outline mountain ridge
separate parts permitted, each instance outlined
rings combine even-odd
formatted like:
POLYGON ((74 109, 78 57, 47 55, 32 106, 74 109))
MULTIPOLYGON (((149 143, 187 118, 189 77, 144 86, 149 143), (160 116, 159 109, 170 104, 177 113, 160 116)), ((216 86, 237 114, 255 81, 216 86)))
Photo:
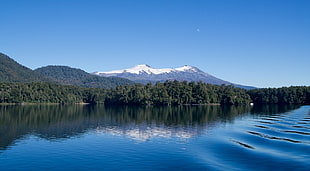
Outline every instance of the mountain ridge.
POLYGON ((115 87, 119 85, 133 84, 135 83, 127 79, 122 78, 112 77, 106 78, 93 75, 82 70, 83 69, 73 68, 68 66, 54 65, 49 65, 47 66, 35 69, 35 71, 48 78, 56 82, 57 83, 77 86, 91 88, 111 88, 115 87))
POLYGON ((64 85, 73 85, 82 87, 97 88, 113 88, 119 85, 135 84, 134 82, 127 79, 121 78, 105 78, 93 75, 82 70, 69 67, 65 66, 57 66, 43 67, 33 70, 17 62, 13 59, 6 55, 0 52, 0 82, 4 82, 13 83, 11 82, 22 83, 39 82, 58 83, 64 85))
POLYGON ((3 53, 0 52, 0 82, 49 82, 47 81, 53 82, 47 78, 46 78, 40 74, 35 72, 29 68, 25 66, 20 64, 13 59, 3 53))

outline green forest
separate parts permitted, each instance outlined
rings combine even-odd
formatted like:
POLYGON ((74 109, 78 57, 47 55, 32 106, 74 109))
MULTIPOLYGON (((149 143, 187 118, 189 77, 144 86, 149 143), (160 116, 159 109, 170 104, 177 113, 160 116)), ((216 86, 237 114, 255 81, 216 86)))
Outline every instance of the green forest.
POLYGON ((172 105, 195 104, 229 104, 231 105, 248 104, 251 102, 250 96, 246 93, 245 89, 235 88, 232 86, 220 86, 198 82, 199 83, 185 81, 181 82, 177 81, 167 81, 163 83, 158 82, 154 84, 149 83, 145 85, 141 84, 136 84, 133 86, 119 86, 114 89, 110 89, 107 93, 105 103, 108 104, 112 104, 149 105, 172 105))
POLYGON ((310 87, 308 86, 290 86, 292 87, 272 88, 266 88, 249 90, 248 93, 250 96, 254 104, 310 104, 310 87))
POLYGON ((93 88, 84 88, 68 85, 63 85, 51 83, 39 82, 34 83, 0 83, 0 103, 103 103, 105 96, 105 89, 93 88), (100 98, 103 101, 99 101, 100 98))
POLYGON ((206 104, 240 105, 253 103, 256 104, 310 104, 310 87, 302 86, 275 88, 270 88, 247 90, 231 86, 221 85, 221 86, 209 84, 183 81, 184 82, 174 81, 167 81, 163 83, 158 82, 154 84, 150 83, 146 84, 120 85, 115 88, 106 89, 100 88, 85 88, 69 85, 61 85, 53 83, 40 82, 28 83, 0 83, 0 103, 58 103, 62 104, 67 103, 89 103, 93 104, 100 103, 122 105, 183 105, 206 104))

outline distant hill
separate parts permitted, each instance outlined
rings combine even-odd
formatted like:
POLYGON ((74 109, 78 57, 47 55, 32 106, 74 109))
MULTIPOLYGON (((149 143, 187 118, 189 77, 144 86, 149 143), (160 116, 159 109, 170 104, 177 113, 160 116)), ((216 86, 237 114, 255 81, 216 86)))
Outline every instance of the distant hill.
POLYGON ((40 74, 18 63, 6 55, 2 53, 0 53, 0 82, 44 82, 51 81, 40 74))
POLYGON ((66 66, 45 66, 47 67, 42 67, 35 70, 38 74, 40 74, 56 82, 57 83, 63 84, 72 85, 83 87, 96 88, 112 88, 117 86, 118 85, 134 84, 134 82, 127 79, 114 77, 102 77, 90 74, 80 69, 73 68, 66 66))
POLYGON ((201 81, 205 83, 219 85, 225 84, 226 85, 232 85, 236 87, 247 89, 252 89, 256 87, 254 87, 241 85, 232 83, 215 77, 209 74, 204 72, 196 67, 186 65, 182 67, 176 68, 171 68, 155 69, 147 65, 143 64, 144 65, 136 65, 135 67, 127 69, 113 71, 105 72, 96 72, 92 74, 97 75, 104 77, 112 77, 110 76, 126 78, 133 81, 143 83, 154 82, 158 81, 163 82, 167 80, 188 81, 192 81, 196 82, 201 81))
POLYGON ((66 66, 49 66, 40 68, 33 70, 22 65, 17 62, 8 56, 0 52, 0 82, 49 82, 69 85, 73 85, 82 87, 103 88, 112 88, 118 86, 116 85, 134 84, 134 82, 127 79, 121 78, 112 77, 108 78, 101 77, 90 74, 80 69, 71 68, 66 66))

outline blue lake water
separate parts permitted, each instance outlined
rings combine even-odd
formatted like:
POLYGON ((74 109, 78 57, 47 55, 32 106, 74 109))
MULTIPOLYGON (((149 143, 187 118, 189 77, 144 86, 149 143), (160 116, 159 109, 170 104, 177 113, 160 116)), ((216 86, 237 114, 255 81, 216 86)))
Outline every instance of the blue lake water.
POLYGON ((0 170, 310 170, 310 106, 224 106, 191 106, 141 107, 90 105, 27 105, 25 106, 0 106, 0 170))

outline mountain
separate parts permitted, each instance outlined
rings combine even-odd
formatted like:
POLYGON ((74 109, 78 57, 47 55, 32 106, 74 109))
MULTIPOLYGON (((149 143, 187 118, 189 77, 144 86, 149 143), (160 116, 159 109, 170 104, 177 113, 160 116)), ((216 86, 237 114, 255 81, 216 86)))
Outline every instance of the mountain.
POLYGON ((186 65, 182 67, 177 68, 173 68, 155 69, 147 65, 137 65, 132 68, 122 70, 118 70, 106 72, 95 72, 92 74, 104 77, 117 77, 126 78, 133 81, 143 83, 161 81, 159 82, 163 82, 167 80, 190 81, 196 81, 194 82, 200 81, 211 84, 220 85, 224 84, 227 85, 233 85, 237 87, 248 89, 253 89, 254 87, 249 86, 245 86, 232 83, 215 77, 209 74, 204 72, 196 67, 186 65))
POLYGON ((45 66, 47 67, 42 67, 35 70, 38 73, 56 82, 56 83, 72 85, 83 87, 102 88, 112 88, 117 86, 118 85, 134 84, 134 82, 124 78, 108 77, 110 78, 101 77, 94 75, 88 73, 80 69, 73 68, 66 66, 45 66))
POLYGON ((6 55, 2 53, 0 53, 0 82, 39 82, 52 81, 40 74, 18 63, 6 55))
POLYGON ((201 81, 207 83, 219 85, 223 84, 230 85, 247 89, 252 89, 253 87, 238 85, 217 78, 198 69, 198 68, 186 65, 179 68, 154 69, 147 65, 138 65, 129 69, 106 72, 96 72, 91 74, 79 69, 71 68, 67 66, 48 66, 32 70, 20 64, 8 56, 0 52, 0 82, 49 82, 79 86, 84 87, 107 88, 112 88, 118 85, 133 84, 136 82, 145 83, 158 81, 163 82, 167 80, 190 81, 201 81))

